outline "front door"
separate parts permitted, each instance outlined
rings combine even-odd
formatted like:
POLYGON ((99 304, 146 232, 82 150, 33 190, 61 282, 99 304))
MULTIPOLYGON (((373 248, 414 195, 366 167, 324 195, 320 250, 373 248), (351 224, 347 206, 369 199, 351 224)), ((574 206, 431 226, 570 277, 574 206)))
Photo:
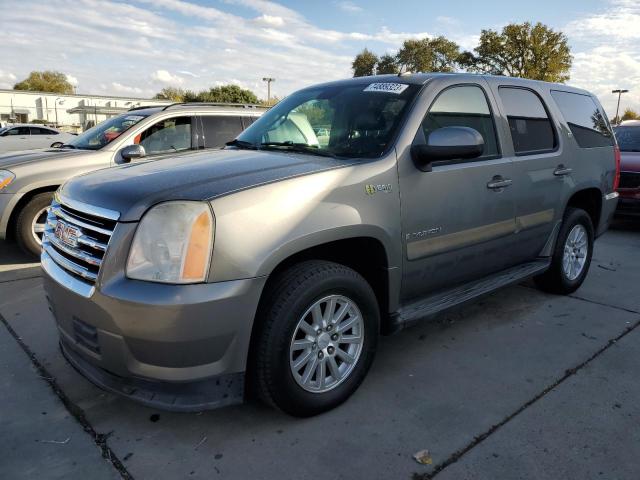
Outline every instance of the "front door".
POLYGON ((416 134, 414 143, 425 143, 430 133, 436 129, 449 126, 471 127, 480 133, 484 140, 484 152, 480 157, 469 160, 454 160, 433 163, 430 172, 420 171, 413 162, 408 148, 399 159, 399 167, 403 233, 405 250, 402 296, 404 301, 435 291, 481 277, 514 264, 509 250, 515 233, 514 192, 510 185, 513 173, 513 163, 502 156, 495 125, 495 121, 485 82, 479 79, 477 83, 444 85, 432 102, 416 134))

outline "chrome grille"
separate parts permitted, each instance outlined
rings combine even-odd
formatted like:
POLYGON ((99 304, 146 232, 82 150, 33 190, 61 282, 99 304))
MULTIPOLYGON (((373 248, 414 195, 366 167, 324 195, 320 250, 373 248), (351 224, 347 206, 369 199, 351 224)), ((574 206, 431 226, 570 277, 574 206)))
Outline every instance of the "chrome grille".
POLYGON ((119 215, 118 213, 69 200, 56 195, 48 211, 47 222, 42 243, 44 251, 57 265, 74 277, 90 285, 96 282, 102 262, 119 215), (74 233, 72 241, 66 240, 55 233, 59 225, 63 228, 74 233))

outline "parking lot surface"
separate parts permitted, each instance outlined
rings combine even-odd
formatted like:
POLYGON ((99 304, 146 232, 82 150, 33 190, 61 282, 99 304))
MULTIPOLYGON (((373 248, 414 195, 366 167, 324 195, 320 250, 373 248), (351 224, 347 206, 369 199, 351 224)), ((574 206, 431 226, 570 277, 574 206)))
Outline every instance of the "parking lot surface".
POLYGON ((193 414, 159 412, 99 390, 74 371, 64 360, 58 348, 56 327, 46 305, 38 265, 28 264, 13 245, 0 242, 0 403, 0 471, 10 473, 5 478, 298 478, 343 478, 542 479, 638 479, 640 466, 640 384, 637 380, 640 362, 640 223, 617 221, 614 228, 597 242, 589 276, 581 289, 567 298, 540 293, 529 283, 502 290, 478 302, 384 339, 369 375, 357 393, 343 407, 311 419, 295 419, 256 403, 193 414), (415 451, 428 449, 432 464, 421 465, 412 458, 415 451))

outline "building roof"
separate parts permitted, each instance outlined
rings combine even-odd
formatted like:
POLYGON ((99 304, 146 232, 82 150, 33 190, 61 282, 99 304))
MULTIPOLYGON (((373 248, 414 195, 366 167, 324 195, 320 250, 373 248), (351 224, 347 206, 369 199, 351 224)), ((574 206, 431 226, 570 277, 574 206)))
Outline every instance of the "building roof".
POLYGON ((156 102, 159 104, 167 104, 172 102, 167 100, 142 98, 136 97, 126 97, 105 95, 87 94, 61 94, 53 92, 32 91, 8 89, 0 89, 0 94, 6 93, 7 94, 25 94, 30 95, 66 97, 77 98, 81 99, 89 97, 92 98, 99 98, 107 100, 122 100, 133 101, 156 102))

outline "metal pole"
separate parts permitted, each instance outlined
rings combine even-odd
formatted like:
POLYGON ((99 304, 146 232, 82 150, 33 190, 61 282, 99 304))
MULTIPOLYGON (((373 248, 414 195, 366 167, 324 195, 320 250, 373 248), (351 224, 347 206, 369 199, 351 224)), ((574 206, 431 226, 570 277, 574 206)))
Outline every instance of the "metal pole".
POLYGON ((630 90, 626 89, 616 89, 611 91, 613 92, 611 93, 617 93, 618 95, 617 105, 615 119, 616 124, 620 124, 621 123, 621 119, 619 117, 619 110, 621 98, 622 93, 626 93, 630 90))
POLYGON ((270 85, 271 87, 271 82, 273 82, 277 79, 270 77, 263 77, 263 81, 267 82, 268 92, 268 94, 267 103, 270 104, 271 98, 271 92, 270 85))

